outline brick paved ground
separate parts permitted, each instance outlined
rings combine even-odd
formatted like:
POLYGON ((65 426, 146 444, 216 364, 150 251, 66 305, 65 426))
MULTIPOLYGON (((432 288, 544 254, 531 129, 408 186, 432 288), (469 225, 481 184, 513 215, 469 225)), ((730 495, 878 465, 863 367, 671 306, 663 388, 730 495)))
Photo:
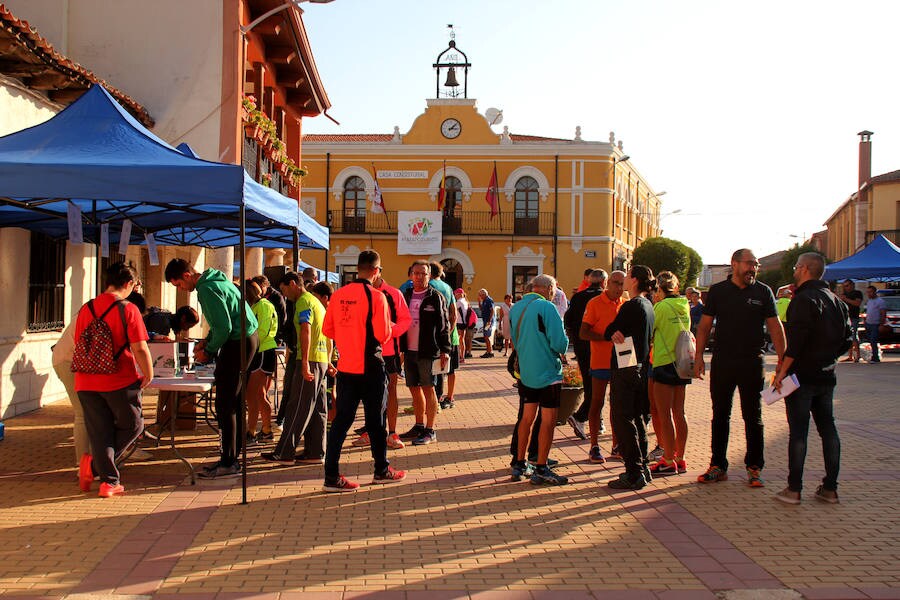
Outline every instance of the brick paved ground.
MULTIPOLYGON (((748 489, 741 466, 744 447, 740 414, 732 415, 731 480, 706 487, 693 482, 708 460, 710 407, 705 381, 689 386, 687 408, 690 427, 687 474, 658 480, 640 492, 610 493, 604 484, 619 473, 620 463, 587 464, 586 444, 573 438, 567 425, 558 429, 554 454, 572 484, 554 489, 509 482, 506 450, 517 401, 500 359, 470 361, 460 373, 456 407, 439 415, 437 444, 391 452, 395 467, 411 470, 407 481, 391 486, 364 486, 354 495, 326 495, 321 492, 321 467, 263 465, 257 457, 249 462, 249 504, 241 505, 240 482, 201 482, 193 487, 167 448, 149 448, 154 460, 124 467, 125 496, 106 500, 78 492, 72 461, 71 407, 59 404, 7 421, 7 438, 0 446, 0 596, 206 598, 223 597, 415 599, 676 598, 753 597, 794 598, 900 598, 900 530, 895 508, 900 489, 898 409, 900 357, 893 355, 882 365, 840 364, 836 408, 843 445, 841 505, 823 505, 811 497, 823 470, 818 437, 811 436, 803 505, 786 507, 771 498, 786 482, 786 427, 782 404, 765 410, 768 488, 748 489), (752 597, 735 590, 756 590, 752 597)), ((179 445, 195 465, 209 459, 216 444, 211 431, 203 426, 195 433, 180 433, 179 445)), ((372 475, 369 452, 346 446, 344 472, 366 484, 372 475)), ((409 427, 412 417, 401 417, 400 428, 409 427)))

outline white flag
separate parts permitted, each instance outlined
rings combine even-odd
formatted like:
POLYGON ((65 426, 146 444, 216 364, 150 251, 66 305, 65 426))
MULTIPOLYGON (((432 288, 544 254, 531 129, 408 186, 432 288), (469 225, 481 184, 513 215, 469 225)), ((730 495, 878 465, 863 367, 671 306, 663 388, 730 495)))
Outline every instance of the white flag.
POLYGON ((374 196, 371 209, 372 213, 379 213, 383 214, 386 213, 380 187, 376 178, 374 181, 374 196))

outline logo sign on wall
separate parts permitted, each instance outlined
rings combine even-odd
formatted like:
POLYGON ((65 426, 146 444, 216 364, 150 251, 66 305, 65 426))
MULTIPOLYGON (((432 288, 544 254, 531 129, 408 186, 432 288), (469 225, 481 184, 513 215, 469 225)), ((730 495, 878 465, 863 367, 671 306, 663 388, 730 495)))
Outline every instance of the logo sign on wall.
POLYGON ((442 213, 438 211, 398 211, 397 223, 398 235, 398 255, 424 255, 437 254, 441 253, 442 235, 442 213))

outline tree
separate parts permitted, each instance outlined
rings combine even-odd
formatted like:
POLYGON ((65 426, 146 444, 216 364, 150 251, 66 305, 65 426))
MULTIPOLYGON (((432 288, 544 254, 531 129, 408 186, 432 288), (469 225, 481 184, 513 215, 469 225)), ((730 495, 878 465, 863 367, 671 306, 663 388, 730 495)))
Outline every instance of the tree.
POLYGON ((645 240, 634 252, 632 264, 642 264, 648 266, 656 273, 667 270, 673 272, 678 278, 682 289, 694 283, 702 268, 702 259, 697 252, 679 241, 663 237, 656 237, 645 240))
POLYGON ((797 245, 795 244, 792 248, 788 249, 782 259, 780 267, 780 277, 779 286, 793 283, 793 268, 799 256, 804 253, 811 252, 820 252, 816 246, 809 244, 797 245))

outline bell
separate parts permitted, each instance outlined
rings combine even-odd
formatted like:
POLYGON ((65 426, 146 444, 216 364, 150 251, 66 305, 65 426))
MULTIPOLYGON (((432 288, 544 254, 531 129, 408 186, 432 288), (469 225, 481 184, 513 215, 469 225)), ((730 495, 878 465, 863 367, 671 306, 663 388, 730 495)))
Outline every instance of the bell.
POLYGON ((455 67, 449 67, 445 84, 444 83, 445 87, 458 87, 459 83, 456 78, 455 71, 455 67))

